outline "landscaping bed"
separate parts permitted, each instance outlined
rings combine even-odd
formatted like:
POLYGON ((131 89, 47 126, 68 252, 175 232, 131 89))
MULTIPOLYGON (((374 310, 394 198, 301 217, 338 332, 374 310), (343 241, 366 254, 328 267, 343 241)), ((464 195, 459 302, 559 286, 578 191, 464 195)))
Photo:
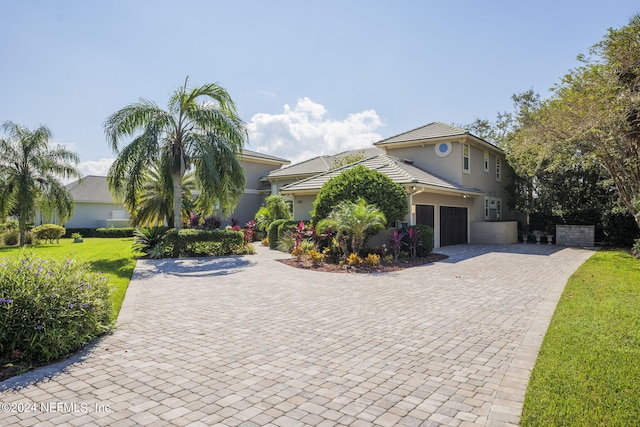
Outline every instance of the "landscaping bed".
POLYGON ((364 265, 356 266, 344 264, 318 263, 313 263, 307 258, 302 258, 299 260, 295 258, 284 259, 276 260, 282 263, 292 267, 315 271, 337 273, 385 273, 392 272, 423 265, 428 264, 448 258, 445 254, 432 253, 424 257, 419 257, 412 259, 402 259, 390 264, 382 264, 375 266, 366 266, 364 265))

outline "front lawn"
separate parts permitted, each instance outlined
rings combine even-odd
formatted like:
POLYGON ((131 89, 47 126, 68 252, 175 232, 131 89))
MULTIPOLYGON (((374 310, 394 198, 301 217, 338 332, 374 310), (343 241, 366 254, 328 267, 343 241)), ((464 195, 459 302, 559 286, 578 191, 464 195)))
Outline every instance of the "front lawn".
POLYGON ((543 343, 527 390, 522 417, 522 426, 620 426, 637 425, 640 415, 640 262, 623 251, 604 250, 597 253, 578 269, 568 282, 558 305, 543 343))
MULTIPOLYGON (((114 318, 117 317, 136 263, 135 257, 136 253, 131 249, 133 238, 85 238, 83 243, 73 243, 73 239, 60 239, 60 244, 40 244, 36 246, 27 246, 25 250, 32 250, 39 258, 63 260, 69 259, 89 264, 94 271, 100 272, 106 276, 114 287, 113 300, 113 308, 114 318)), ((0 247, 0 258, 6 258, 18 256, 21 250, 17 247, 0 247)))

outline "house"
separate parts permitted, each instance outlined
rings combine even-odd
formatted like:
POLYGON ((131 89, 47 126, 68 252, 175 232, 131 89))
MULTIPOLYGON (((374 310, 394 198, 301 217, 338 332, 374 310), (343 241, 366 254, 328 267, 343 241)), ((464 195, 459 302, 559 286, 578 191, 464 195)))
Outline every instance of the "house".
MULTIPOLYGON (((63 225, 67 228, 97 228, 104 227, 108 228, 113 227, 118 228, 130 226, 130 217, 128 212, 123 203, 115 200, 108 188, 107 178, 103 176, 90 175, 66 185, 74 201, 74 211, 72 217, 63 225)), ((40 223, 42 223, 42 217, 36 219, 40 223)))
MULTIPOLYGON (((72 216, 64 225, 68 228, 131 227, 129 213, 123 203, 115 200, 108 188, 107 178, 103 176, 96 176, 90 175, 66 185, 74 201, 74 212, 72 216)), ((271 187, 263 180, 270 172, 290 163, 290 161, 244 149, 238 157, 239 161, 245 172, 246 178, 246 187, 237 207, 230 218, 237 218, 241 225, 252 219, 262 204, 265 197, 270 193, 271 187)), ((43 213, 39 212, 36 215, 36 225, 49 222, 43 213)))
POLYGON ((439 122, 433 123, 377 142, 373 145, 384 152, 335 170, 330 170, 308 178, 282 186, 280 192, 291 197, 294 202, 294 219, 309 219, 313 201, 323 184, 346 169, 358 164, 381 172, 404 187, 408 195, 409 213, 404 222, 409 225, 419 224, 432 226, 434 230, 434 247, 465 243, 515 243, 517 239, 517 222, 495 222, 499 220, 512 219, 512 214, 506 208, 507 186, 512 178, 512 173, 505 161, 504 153, 497 147, 471 134, 466 130, 439 122))
POLYGON ((333 155, 324 155, 315 157, 290 166, 287 166, 277 170, 271 171, 263 180, 270 184, 272 194, 278 194, 281 188, 287 185, 331 170, 337 162, 349 157, 360 156, 367 158, 383 153, 383 150, 376 147, 350 150, 333 155))
POLYGON ((265 199, 271 192, 271 187, 266 178, 271 172, 281 169, 282 167, 291 163, 289 160, 252 151, 244 148, 238 158, 245 172, 246 181, 244 193, 234 211, 229 218, 236 219, 241 226, 253 219, 256 213, 262 205, 265 199))

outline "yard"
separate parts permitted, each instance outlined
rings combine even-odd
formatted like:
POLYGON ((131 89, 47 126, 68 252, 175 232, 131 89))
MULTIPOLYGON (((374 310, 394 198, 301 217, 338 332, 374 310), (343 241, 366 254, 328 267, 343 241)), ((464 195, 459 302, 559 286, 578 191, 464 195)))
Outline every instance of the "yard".
POLYGON ((601 250, 578 269, 570 279, 559 302, 543 343, 526 394, 522 419, 522 426, 615 425, 620 426, 637 425, 640 415, 640 330, 640 261, 622 251, 601 250))

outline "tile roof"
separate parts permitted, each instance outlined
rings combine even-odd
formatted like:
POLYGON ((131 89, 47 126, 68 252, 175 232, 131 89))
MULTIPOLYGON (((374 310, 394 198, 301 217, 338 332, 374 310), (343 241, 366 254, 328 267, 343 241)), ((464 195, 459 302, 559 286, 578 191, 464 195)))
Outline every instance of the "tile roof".
POLYGON ((393 143, 402 142, 425 140, 446 137, 469 135, 469 131, 458 127, 440 122, 434 122, 429 124, 391 137, 375 143, 373 145, 384 145, 393 143))
POLYGON ((383 153, 383 151, 376 147, 350 150, 339 153, 335 155, 324 155, 312 158, 308 160, 273 171, 267 176, 270 178, 287 177, 291 176, 308 175, 314 175, 325 172, 330 170, 335 161, 345 156, 361 153, 367 158, 383 153))
POLYGON ((286 164, 290 164, 291 162, 289 160, 261 153, 246 149, 242 148, 241 156, 252 157, 281 163, 286 164))
POLYGON ((357 165, 361 165, 385 174, 394 182, 405 185, 410 184, 448 191, 457 192, 466 192, 479 194, 484 193, 480 190, 463 186, 430 173, 419 168, 411 164, 406 163, 397 158, 382 154, 333 170, 284 186, 281 190, 286 193, 303 191, 318 190, 330 179, 337 176, 345 170, 349 169, 357 165))
POLYGON ((88 175, 81 179, 68 184, 66 186, 75 202, 115 203, 114 199, 108 188, 107 178, 103 176, 88 175))

